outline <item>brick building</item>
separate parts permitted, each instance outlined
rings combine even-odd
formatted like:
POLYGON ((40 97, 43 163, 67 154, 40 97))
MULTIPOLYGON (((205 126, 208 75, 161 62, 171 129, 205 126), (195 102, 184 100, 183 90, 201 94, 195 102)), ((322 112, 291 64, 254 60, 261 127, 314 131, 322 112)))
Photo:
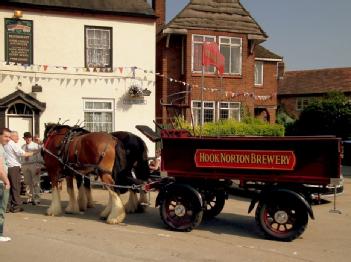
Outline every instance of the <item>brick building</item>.
POLYGON ((289 71, 285 72, 284 77, 279 83, 278 96, 279 104, 286 113, 295 119, 298 118, 302 110, 313 100, 323 97, 327 93, 335 91, 342 92, 351 99, 351 68, 330 68, 326 69, 311 70, 295 71, 289 71))
POLYGON ((175 17, 167 24, 165 24, 165 0, 155 0, 152 5, 158 18, 157 25, 157 71, 161 74, 156 83, 156 114, 158 123, 167 123, 174 112, 161 104, 170 105, 178 105, 177 113, 184 115, 190 122, 192 113, 194 124, 200 124, 202 117, 205 123, 222 119, 233 118, 239 120, 245 115, 262 117, 274 124, 276 117, 277 101, 276 96, 278 84, 279 66, 283 58, 258 45, 266 40, 268 36, 242 5, 239 0, 225 1, 203 0, 193 0, 175 17), (209 66, 205 69, 203 101, 204 111, 202 116, 201 111, 202 69, 202 42, 218 42, 221 53, 225 56, 225 73, 222 79, 218 76, 215 68, 209 66))

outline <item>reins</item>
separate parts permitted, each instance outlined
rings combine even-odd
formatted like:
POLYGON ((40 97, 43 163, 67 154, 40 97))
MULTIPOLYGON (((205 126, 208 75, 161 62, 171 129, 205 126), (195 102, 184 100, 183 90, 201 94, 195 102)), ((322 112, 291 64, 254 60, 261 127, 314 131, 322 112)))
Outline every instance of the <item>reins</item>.
MULTIPOLYGON (((59 157, 46 148, 45 145, 42 148, 42 150, 50 155, 60 162, 64 167, 69 169, 69 170, 82 177, 82 178, 86 178, 90 180, 90 176, 88 176, 76 170, 69 165, 67 164, 59 157)), ((145 186, 143 185, 138 185, 134 184, 130 186, 114 185, 109 184, 102 182, 96 181, 98 182, 91 181, 90 183, 94 185, 104 186, 108 187, 119 188, 135 190, 141 190, 139 189, 145 190, 145 186)))

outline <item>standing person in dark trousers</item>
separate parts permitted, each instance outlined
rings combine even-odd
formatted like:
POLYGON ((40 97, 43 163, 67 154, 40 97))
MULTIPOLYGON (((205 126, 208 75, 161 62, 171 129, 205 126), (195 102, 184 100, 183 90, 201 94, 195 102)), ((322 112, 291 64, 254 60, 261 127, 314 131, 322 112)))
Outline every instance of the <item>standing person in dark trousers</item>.
POLYGON ((4 145, 5 145, 9 142, 10 138, 10 130, 6 128, 1 128, 0 131, 0 242, 6 242, 11 240, 11 238, 9 237, 5 237, 3 234, 5 215, 6 210, 9 196, 10 184, 7 174, 8 168, 6 164, 5 157, 5 152, 3 146, 4 145))
MULTIPOLYGON (((42 158, 41 158, 39 153, 31 157, 24 157, 22 160, 22 171, 24 179, 26 186, 26 196, 28 197, 25 203, 31 203, 34 205, 40 204, 40 172, 43 162, 42 158)), ((33 142, 32 135, 30 132, 25 132, 23 137, 26 143, 22 147, 23 151, 30 152, 39 151, 41 148, 37 143, 33 142)))
POLYGON ((20 157, 29 157, 33 156, 36 152, 26 152, 17 144, 19 140, 18 133, 15 131, 11 131, 11 137, 10 135, 11 140, 4 146, 5 151, 5 155, 6 161, 8 165, 8 177, 10 181, 11 186, 10 193, 10 201, 9 206, 10 204, 9 211, 15 213, 24 211, 22 207, 21 208, 22 202, 20 197, 21 187, 21 164, 20 157))

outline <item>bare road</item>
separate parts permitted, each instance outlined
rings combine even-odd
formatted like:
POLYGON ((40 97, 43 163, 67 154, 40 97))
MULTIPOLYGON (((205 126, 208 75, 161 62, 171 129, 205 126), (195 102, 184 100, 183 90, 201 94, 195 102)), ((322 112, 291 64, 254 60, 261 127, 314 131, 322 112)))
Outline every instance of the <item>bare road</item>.
MULTIPOLYGON (((50 194, 44 194, 42 204, 38 206, 25 206, 25 212, 6 215, 6 232, 13 240, 7 243, 0 243, 0 262, 34 261, 32 262, 78 261, 90 262, 117 261, 250 261, 350 261, 351 249, 351 178, 345 178, 345 192, 337 200, 337 208, 341 210, 343 214, 333 214, 328 211, 334 206, 330 203, 313 207, 315 214, 316 220, 310 220, 307 229, 300 239, 288 243, 273 241, 264 239, 255 223, 253 214, 247 215, 249 200, 241 197, 232 197, 228 200, 222 213, 216 218, 203 224, 196 229, 189 233, 172 232, 166 229, 159 216, 158 209, 151 207, 143 214, 130 214, 123 225, 108 225, 98 219, 98 215, 107 199, 107 192, 100 189, 94 189, 93 193, 96 201, 96 207, 79 216, 65 215, 58 217, 48 217, 43 215, 49 203, 50 194)), ((67 203, 67 195, 64 191, 63 196, 64 207, 67 203)), ((154 202, 154 193, 151 197, 151 202, 154 202)))

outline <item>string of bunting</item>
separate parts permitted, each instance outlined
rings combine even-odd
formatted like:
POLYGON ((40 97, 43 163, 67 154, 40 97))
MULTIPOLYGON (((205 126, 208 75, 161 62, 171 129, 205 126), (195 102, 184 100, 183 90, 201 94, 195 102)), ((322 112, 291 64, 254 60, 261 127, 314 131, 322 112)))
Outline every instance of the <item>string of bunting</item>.
POLYGON ((251 92, 240 92, 224 91, 219 89, 213 88, 204 88, 204 91, 215 92, 223 92, 227 98, 229 97, 233 98, 242 97, 248 98, 252 98, 259 101, 265 101, 270 100, 276 97, 278 95, 275 93, 273 93, 269 95, 256 95, 255 93, 251 92))
MULTIPOLYGON (((31 73, 49 75, 57 75, 53 78, 62 78, 57 76, 62 74, 67 75, 69 72, 76 76, 84 76, 84 78, 91 76, 95 78, 110 79, 131 79, 142 80, 147 81, 147 77, 142 78, 137 76, 138 72, 142 72, 145 74, 151 74, 161 78, 165 78, 171 83, 175 83, 180 84, 186 87, 193 88, 202 88, 197 85, 192 85, 186 82, 182 81, 176 79, 171 77, 167 77, 160 73, 155 72, 152 70, 147 70, 140 67, 134 66, 122 66, 110 68, 102 68, 80 67, 71 67, 59 65, 29 65, 16 63, 12 62, 0 61, 0 65, 5 66, 17 66, 16 70, 6 70, 9 72, 18 72, 18 67, 22 67, 23 71, 20 73, 31 73), (103 75, 99 74, 90 75, 86 73, 107 73, 103 75), (57 72, 57 70, 61 71, 62 69, 63 73, 57 72), (83 73, 85 74, 78 74, 83 73)), ((203 88, 204 91, 215 92, 224 92, 225 96, 234 98, 239 97, 252 98, 256 100, 263 101, 270 100, 276 97, 276 93, 264 96, 260 95, 255 95, 254 93, 244 92, 238 92, 224 91, 219 89, 213 88, 203 88)), ((35 78, 46 79, 50 79, 50 77, 44 76, 46 77, 38 76, 36 74, 35 78)), ((6 75, 5 73, 1 73, 2 75, 6 75)), ((91 79, 87 79, 88 81, 91 79)), ((149 81, 149 83, 153 81, 149 81)))

